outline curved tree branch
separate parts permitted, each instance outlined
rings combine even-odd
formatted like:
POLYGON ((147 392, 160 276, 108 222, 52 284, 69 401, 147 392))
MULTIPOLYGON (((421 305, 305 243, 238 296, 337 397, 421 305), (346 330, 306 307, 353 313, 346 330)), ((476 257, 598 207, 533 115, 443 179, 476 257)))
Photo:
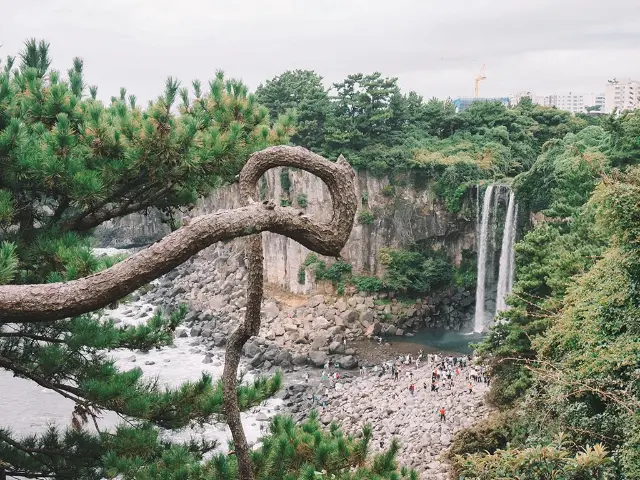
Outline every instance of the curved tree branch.
POLYGON ((187 225, 166 236, 160 241, 102 272, 73 281, 47 284, 0 286, 0 323, 33 322, 51 321, 85 313, 104 307, 173 269, 206 247, 216 242, 268 231, 284 235, 321 254, 337 256, 347 240, 352 227, 357 205, 353 181, 355 173, 342 156, 337 162, 331 162, 303 148, 282 146, 268 148, 251 156, 240 174, 242 185, 253 185, 250 191, 254 192, 258 179, 269 169, 280 166, 292 166, 306 170, 320 177, 327 185, 333 199, 333 219, 328 223, 315 222, 292 208, 275 207, 269 202, 255 203, 250 196, 245 207, 208 214, 194 219, 187 225))
MULTIPOLYGON (((261 322, 260 311, 263 292, 263 250, 261 234, 249 236, 246 242, 245 247, 248 269, 247 302, 244 322, 236 328, 227 343, 223 376, 223 391, 226 420, 232 434, 238 465, 239 480, 254 480, 250 452, 242 424, 236 392, 237 386, 237 372, 243 347, 249 338, 258 334, 261 322)), ((348 239, 352 226, 357 204, 353 182, 353 170, 348 166, 344 176, 337 174, 326 167, 326 160, 303 149, 287 149, 283 152, 281 146, 255 153, 249 161, 259 167, 255 169, 243 169, 240 175, 240 190, 247 204, 257 195, 257 184, 263 173, 273 166, 292 166, 301 168, 317 175, 328 185, 332 199, 334 211, 328 230, 321 232, 318 240, 322 243, 333 244, 342 248, 348 239)), ((341 155, 336 166, 346 165, 346 161, 341 155)))

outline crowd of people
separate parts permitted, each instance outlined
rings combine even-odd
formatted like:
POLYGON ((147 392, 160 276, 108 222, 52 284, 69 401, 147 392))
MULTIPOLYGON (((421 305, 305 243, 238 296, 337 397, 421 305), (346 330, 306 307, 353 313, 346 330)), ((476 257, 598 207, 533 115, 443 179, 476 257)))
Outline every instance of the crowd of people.
MULTIPOLYGON (((420 382, 424 390, 438 395, 442 390, 452 390, 457 382, 466 382, 465 389, 469 394, 473 393, 474 386, 478 384, 490 385, 490 378, 484 365, 473 365, 471 355, 451 356, 453 355, 425 354, 421 350, 415 358, 411 355, 399 356, 395 359, 368 368, 364 365, 360 366, 359 376, 372 376, 380 378, 388 374, 397 382, 408 380, 408 395, 416 395, 420 382), (425 373, 419 369, 425 363, 431 373, 430 378, 417 378, 425 373)), ((341 377, 338 364, 331 365, 328 361, 324 366, 319 385, 313 396, 313 404, 319 407, 324 411, 327 407, 330 389, 335 388, 341 377)), ((446 421, 446 409, 442 407, 438 410, 440 421, 446 421)), ((304 379, 308 384, 310 378, 307 372, 304 379)))

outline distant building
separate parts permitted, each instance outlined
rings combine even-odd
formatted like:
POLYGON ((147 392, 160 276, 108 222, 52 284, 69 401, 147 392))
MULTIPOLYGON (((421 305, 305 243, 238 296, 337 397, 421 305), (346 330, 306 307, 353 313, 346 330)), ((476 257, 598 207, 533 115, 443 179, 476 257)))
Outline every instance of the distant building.
POLYGON ((529 98, 535 103, 536 96, 531 92, 529 91, 519 91, 509 96, 509 102, 511 106, 517 106, 520 102, 521 100, 525 98, 529 98))
POLYGON ((473 103, 478 102, 499 102, 506 106, 509 106, 509 98, 507 97, 484 98, 482 97, 478 98, 474 97, 463 97, 453 100, 452 103, 456 107, 456 112, 459 113, 464 111, 470 107, 473 103))
POLYGON ((567 111, 575 114, 588 112, 587 107, 599 107, 598 113, 604 113, 605 109, 605 94, 589 94, 570 92, 553 94, 544 96, 534 95, 529 92, 519 92, 510 96, 511 105, 514 106, 523 98, 528 95, 531 98, 533 103, 543 106, 554 107, 560 110, 567 111))
POLYGON ((613 78, 605 87, 605 105, 604 109, 605 113, 611 113, 615 110, 619 111, 628 110, 634 110, 640 106, 640 81, 627 78, 617 79, 613 78))

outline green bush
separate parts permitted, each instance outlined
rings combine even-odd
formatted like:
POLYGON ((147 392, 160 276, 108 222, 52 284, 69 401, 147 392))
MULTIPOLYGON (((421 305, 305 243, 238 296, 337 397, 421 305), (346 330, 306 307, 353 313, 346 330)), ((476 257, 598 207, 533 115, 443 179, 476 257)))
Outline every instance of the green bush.
POLYGON ((291 186, 291 181, 289 175, 289 170, 286 168, 282 168, 281 172, 280 173, 280 182, 282 190, 285 194, 289 195, 290 190, 291 186))
POLYGON ((395 186, 391 185, 387 185, 381 190, 382 195, 389 198, 395 196, 396 192, 395 186))
POLYGON ((374 276, 356 276, 353 280, 356 287, 359 291, 371 293, 375 293, 384 290, 384 284, 378 277, 374 276))
POLYGON ((297 195, 296 200, 297 203, 300 208, 306 208, 308 204, 308 201, 307 196, 305 193, 301 193, 297 195))
POLYGON ((324 280, 329 281, 336 285, 338 285, 342 281, 344 289, 344 282, 348 281, 350 278, 352 270, 352 265, 342 260, 340 260, 327 267, 326 263, 318 258, 316 254, 310 253, 300 267, 298 273, 298 282, 303 285, 306 279, 305 269, 308 268, 312 269, 315 275, 315 279, 319 281, 324 280))
POLYGON ((358 215, 358 222, 363 225, 369 225, 373 224, 374 220, 374 216, 372 212, 369 210, 361 210, 358 215))
POLYGON ((287 207, 291 206, 291 201, 287 198, 281 198, 280 201, 280 206, 283 207, 287 207))
POLYGON ((450 212, 459 212, 462 207, 462 200, 469 187, 485 176, 479 166, 475 163, 460 161, 447 166, 443 173, 437 179, 435 186, 435 190, 437 195, 444 200, 445 205, 450 212))
POLYGON ((320 277, 316 273, 316 278, 320 280, 327 280, 336 283, 342 281, 351 274, 352 270, 352 265, 346 262, 340 260, 325 268, 323 268, 320 277))
POLYGON ((453 277, 454 267, 443 253, 425 250, 421 252, 401 249, 386 249, 381 249, 380 260, 386 269, 383 279, 384 285, 390 290, 414 296, 424 295, 436 288, 450 284, 453 277))

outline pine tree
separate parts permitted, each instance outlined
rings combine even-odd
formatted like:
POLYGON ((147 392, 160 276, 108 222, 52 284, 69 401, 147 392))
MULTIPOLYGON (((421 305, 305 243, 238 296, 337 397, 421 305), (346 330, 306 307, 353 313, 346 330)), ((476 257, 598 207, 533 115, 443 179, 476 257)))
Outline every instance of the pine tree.
MULTIPOLYGON (((168 271, 214 242, 271 230, 286 235, 321 253, 337 256, 349 235, 356 207, 353 173, 344 160, 332 163, 303 149, 277 147, 255 153, 243 169, 244 158, 268 145, 285 141, 291 131, 292 119, 285 116, 271 128, 267 113, 239 81, 226 81, 219 72, 205 95, 199 82, 193 82, 195 100, 170 77, 163 94, 142 111, 123 88, 107 107, 97 100, 97 87, 91 87, 86 98, 81 59, 75 59, 64 82, 58 72, 49 69, 48 44, 28 41, 18 70, 0 73, 0 283, 11 284, 0 287, 0 366, 76 402, 71 430, 51 429, 37 437, 17 438, 7 429, 0 429, 0 466, 17 476, 91 479, 123 473, 131 478, 196 478, 202 457, 215 446, 207 443, 174 444, 159 440, 158 426, 171 429, 223 415, 227 418, 273 394, 281 384, 280 374, 237 388, 236 369, 226 373, 223 383, 206 376, 173 389, 164 389, 142 378, 141 370, 117 371, 107 352, 115 348, 150 349, 171 343, 172 333, 186 311, 158 313, 144 326, 120 328, 92 313, 168 271), (299 215, 295 210, 251 202, 244 208, 199 217, 159 242, 119 263, 117 258, 101 262, 92 256, 88 239, 91 229, 107 220, 152 207, 162 209, 170 216, 221 183, 231 181, 240 173, 241 188, 252 190, 266 169, 284 165, 297 166, 322 177, 334 197, 334 219, 328 224, 319 224, 299 215), (113 410, 131 420, 114 431, 90 434, 81 428, 104 410, 113 410), (182 99, 176 114, 176 98, 182 99)), ((248 298, 259 305, 263 292, 248 290, 248 298)), ((239 342, 227 352, 235 358, 244 342, 239 342)))

